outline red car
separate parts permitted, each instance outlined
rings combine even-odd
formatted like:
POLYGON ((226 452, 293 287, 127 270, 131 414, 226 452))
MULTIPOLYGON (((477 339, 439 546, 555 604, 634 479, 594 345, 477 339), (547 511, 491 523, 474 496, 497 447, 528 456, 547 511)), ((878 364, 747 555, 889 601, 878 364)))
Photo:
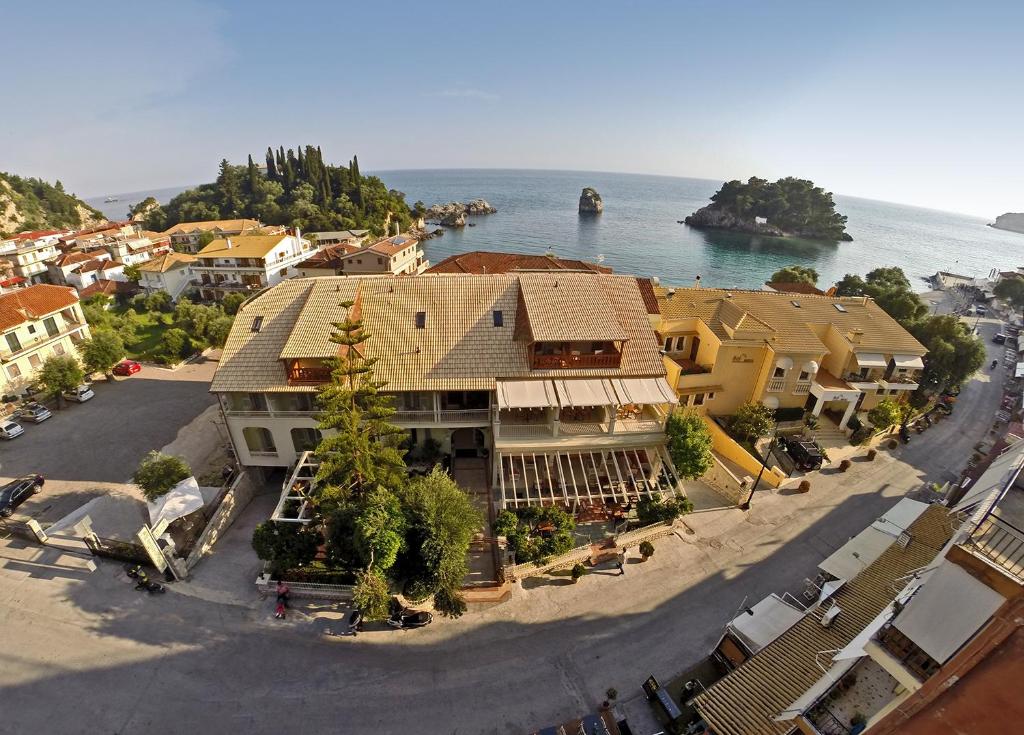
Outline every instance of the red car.
POLYGON ((141 367, 140 363, 130 360, 125 360, 117 364, 113 369, 113 374, 121 376, 130 376, 140 371, 141 367))

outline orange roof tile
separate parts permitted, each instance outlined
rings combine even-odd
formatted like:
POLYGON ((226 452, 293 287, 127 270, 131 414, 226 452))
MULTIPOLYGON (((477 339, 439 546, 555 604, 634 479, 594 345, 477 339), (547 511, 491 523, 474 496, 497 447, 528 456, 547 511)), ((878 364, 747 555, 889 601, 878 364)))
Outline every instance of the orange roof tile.
POLYGON ((73 289, 68 287, 40 284, 6 294, 0 295, 0 331, 4 331, 29 321, 33 321, 72 305, 80 300, 73 289))

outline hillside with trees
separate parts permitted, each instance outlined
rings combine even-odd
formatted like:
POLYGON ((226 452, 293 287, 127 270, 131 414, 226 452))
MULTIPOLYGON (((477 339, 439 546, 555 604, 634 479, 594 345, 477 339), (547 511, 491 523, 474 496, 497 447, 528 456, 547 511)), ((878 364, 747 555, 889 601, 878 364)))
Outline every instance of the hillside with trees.
POLYGON ((815 240, 842 241, 853 240, 845 228, 847 217, 836 212, 832 195, 808 180, 787 177, 774 182, 752 176, 746 183, 736 180, 728 181, 711 197, 712 203, 687 217, 683 222, 695 228, 719 229, 780 237, 792 236, 815 240))
POLYGON ((147 229, 161 231, 180 222, 240 218, 255 218, 265 224, 294 226, 313 231, 352 229, 368 229, 379 235, 386 234, 390 223, 397 221, 404 230, 411 225, 410 210, 401 192, 389 190, 378 177, 361 175, 357 156, 346 165, 325 164, 319 147, 306 146, 297 150, 268 148, 265 155, 265 171, 249 157, 246 165, 239 166, 222 159, 216 181, 182 192, 163 207, 150 208, 146 216, 147 229))
POLYGON ((8 235, 30 230, 74 228, 88 227, 106 220, 103 214, 72 194, 67 193, 59 179, 54 185, 37 178, 26 178, 0 171, 0 235, 8 235))

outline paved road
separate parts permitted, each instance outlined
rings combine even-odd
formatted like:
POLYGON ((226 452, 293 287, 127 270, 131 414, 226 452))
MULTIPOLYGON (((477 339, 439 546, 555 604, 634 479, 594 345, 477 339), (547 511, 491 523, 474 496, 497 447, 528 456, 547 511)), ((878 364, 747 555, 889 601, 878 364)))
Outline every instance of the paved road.
POLYGON ((29 473, 42 473, 47 480, 44 492, 19 509, 19 515, 35 517, 44 523, 56 520, 98 494, 128 480, 141 458, 150 450, 159 449, 174 440, 179 430, 215 401, 208 389, 217 362, 208 360, 171 371, 149 366, 130 378, 117 378, 111 383, 101 379, 94 384, 95 397, 84 404, 69 403, 41 425, 25 424, 25 434, 14 440, 0 443, 0 477, 14 477, 29 473))
MULTIPOLYGON (((0 618, 8 645, 0 647, 0 685, 5 693, 3 725, 13 732, 120 733, 240 732, 463 733, 523 733, 597 707, 607 687, 617 687, 621 699, 637 703, 639 683, 651 672, 666 680, 708 653, 725 622, 744 601, 798 586, 818 562, 910 490, 953 470, 988 427, 1000 388, 984 379, 966 387, 953 417, 891 454, 883 451, 875 462, 856 461, 848 473, 820 473, 808 494, 767 493, 756 498, 749 515, 736 510, 695 514, 685 520, 694 533, 661 540, 650 562, 630 564, 622 577, 591 573, 575 586, 558 577, 530 581, 509 603, 412 632, 370 631, 356 639, 323 639, 316 621, 296 615, 283 623, 273 619, 269 603, 234 595, 238 604, 224 604, 221 589, 203 588, 203 579, 156 598, 135 593, 113 564, 90 574, 81 560, 11 542, 0 550, 0 618)), ((225 547, 244 555, 246 538, 228 536, 225 547)))

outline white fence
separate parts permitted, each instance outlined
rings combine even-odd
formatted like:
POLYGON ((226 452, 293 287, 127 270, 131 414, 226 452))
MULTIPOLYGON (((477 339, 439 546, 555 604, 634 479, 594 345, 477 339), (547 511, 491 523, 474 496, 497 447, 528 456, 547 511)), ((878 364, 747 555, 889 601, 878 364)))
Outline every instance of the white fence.
MULTIPOLYGON (((284 579, 285 583, 289 588, 290 596, 298 598, 304 598, 325 599, 347 601, 352 599, 354 586, 350 585, 338 585, 301 582, 295 582, 284 579)), ((257 590, 264 595, 275 594, 277 581, 267 572, 258 576, 256 580, 257 590)))

